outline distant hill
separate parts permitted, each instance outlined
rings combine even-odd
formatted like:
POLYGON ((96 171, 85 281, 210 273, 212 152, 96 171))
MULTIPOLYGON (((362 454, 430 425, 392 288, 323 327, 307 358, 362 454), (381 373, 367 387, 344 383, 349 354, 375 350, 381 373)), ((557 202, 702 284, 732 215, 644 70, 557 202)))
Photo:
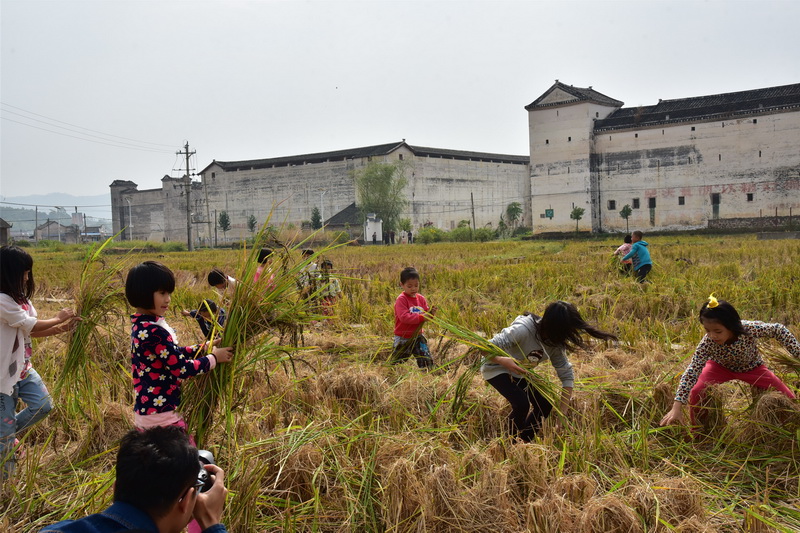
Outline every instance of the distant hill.
POLYGON ((0 217, 13 225, 11 233, 18 236, 22 233, 32 234, 38 219, 38 224, 44 224, 48 219, 57 220, 64 225, 70 225, 72 221, 72 214, 76 211, 86 215, 88 225, 106 225, 110 230, 111 226, 111 216, 110 195, 79 196, 63 193, 50 193, 46 194, 12 197, 0 196, 0 217), (56 209, 57 205, 63 209, 56 209), (38 216, 36 206, 38 206, 38 216))

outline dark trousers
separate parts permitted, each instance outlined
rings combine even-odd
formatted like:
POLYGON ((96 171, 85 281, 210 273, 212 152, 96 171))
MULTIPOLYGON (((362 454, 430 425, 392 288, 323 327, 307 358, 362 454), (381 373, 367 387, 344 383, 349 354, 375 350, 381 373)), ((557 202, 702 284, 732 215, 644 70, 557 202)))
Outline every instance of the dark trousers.
POLYGON ((546 398, 542 395, 525 378, 515 378, 509 374, 503 373, 487 381, 493 387, 511 404, 512 410, 509 416, 509 433, 518 436, 523 442, 530 442, 541 427, 543 420, 549 416, 552 406, 546 398))
POLYGON ((652 264, 645 264, 635 271, 636 275, 636 278, 639 283, 644 283, 647 275, 652 269, 652 264))
POLYGON ((428 347, 427 340, 423 335, 418 335, 402 343, 398 343, 394 348, 390 360, 391 364, 397 364, 403 362, 413 355, 419 368, 428 370, 434 366, 432 356, 428 347))

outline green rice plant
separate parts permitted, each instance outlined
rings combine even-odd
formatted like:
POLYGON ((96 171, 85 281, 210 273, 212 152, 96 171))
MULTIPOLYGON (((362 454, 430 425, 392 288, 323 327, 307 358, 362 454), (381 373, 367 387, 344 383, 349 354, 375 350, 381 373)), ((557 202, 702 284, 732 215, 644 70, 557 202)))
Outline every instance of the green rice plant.
POLYGON ((102 254, 115 237, 111 237, 104 242, 90 248, 83 261, 76 299, 76 312, 80 318, 71 333, 63 365, 55 386, 55 395, 66 395, 66 405, 73 416, 86 416, 91 412, 98 415, 95 384, 115 374, 114 350, 105 341, 107 332, 124 322, 124 310, 127 306, 124 296, 124 281, 121 274, 127 258, 112 262, 105 259, 102 254))
POLYGON ((213 372, 192 381, 185 394, 189 425, 196 433, 198 443, 204 442, 212 424, 214 412, 219 405, 223 413, 227 431, 234 425, 233 408, 239 403, 242 391, 241 385, 245 376, 259 364, 264 364, 267 372, 279 365, 293 364, 292 353, 297 350, 297 337, 303 325, 323 318, 312 311, 312 295, 300 297, 297 282, 304 268, 321 254, 342 245, 333 245, 300 262, 291 264, 291 256, 306 242, 284 244, 277 241, 268 216, 251 249, 243 248, 235 287, 224 328, 222 328, 219 346, 232 347, 236 355, 230 363, 219 365, 213 372), (258 256, 261 248, 268 245, 276 246, 268 265, 259 270, 258 256), (279 338, 288 332, 295 341, 293 346, 281 345, 273 339, 277 334, 279 338))

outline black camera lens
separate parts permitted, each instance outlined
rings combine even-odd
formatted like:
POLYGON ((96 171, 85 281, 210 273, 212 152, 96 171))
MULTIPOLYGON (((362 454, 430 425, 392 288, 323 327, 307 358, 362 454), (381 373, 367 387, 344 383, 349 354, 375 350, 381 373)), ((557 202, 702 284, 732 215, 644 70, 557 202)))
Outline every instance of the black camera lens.
POLYGON ((204 465, 209 464, 215 464, 212 452, 205 450, 198 450, 200 470, 199 469, 196 485, 199 493, 207 492, 213 485, 213 481, 210 474, 205 470, 204 465))

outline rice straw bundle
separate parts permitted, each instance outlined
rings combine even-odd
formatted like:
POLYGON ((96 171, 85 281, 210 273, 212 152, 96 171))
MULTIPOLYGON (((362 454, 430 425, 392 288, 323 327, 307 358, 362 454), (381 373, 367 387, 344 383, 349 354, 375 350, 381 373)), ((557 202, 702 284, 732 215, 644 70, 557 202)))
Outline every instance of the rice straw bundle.
POLYGON ((195 432, 198 443, 203 444, 213 421, 213 414, 220 402, 225 418, 228 435, 233 426, 232 409, 236 407, 244 395, 245 376, 261 364, 265 365, 268 380, 270 366, 279 365, 294 365, 292 354, 299 348, 277 344, 274 337, 287 330, 295 332, 304 324, 320 317, 311 312, 309 297, 300 297, 297 281, 302 271, 318 254, 296 264, 290 264, 290 255, 306 241, 289 246, 278 243, 268 217, 250 250, 243 248, 238 276, 224 328, 215 327, 214 335, 221 329, 220 347, 233 347, 235 356, 230 363, 220 365, 207 375, 190 381, 186 391, 186 409, 189 426, 195 432), (259 267, 258 258, 260 250, 269 245, 276 248, 258 278, 259 267))
MULTIPOLYGON (((471 330, 437 316, 428 316, 428 320, 434 324, 444 329, 454 337, 473 349, 439 367, 443 368, 465 360, 474 355, 475 351, 486 355, 482 358, 478 358, 466 369, 451 388, 452 393, 447 396, 452 396, 451 417, 453 422, 458 423, 465 414, 464 410, 465 400, 473 378, 485 361, 497 356, 508 357, 506 352, 471 330)), ((554 411, 558 413, 558 406, 560 399, 560 394, 549 381, 530 368, 524 378, 529 381, 530 385, 546 398, 553 406, 554 411)), ((525 367, 525 362, 518 361, 519 365, 525 367)))
POLYGON ((117 364, 112 344, 108 343, 100 330, 108 330, 124 319, 126 304, 123 292, 124 284, 121 274, 126 260, 108 263, 101 256, 103 251, 115 237, 111 237, 101 244, 91 247, 84 259, 76 302, 76 312, 81 318, 71 333, 62 370, 56 382, 54 393, 58 396, 63 390, 67 392, 66 404, 72 415, 85 415, 88 410, 99 415, 99 408, 96 402, 95 385, 102 383, 117 373, 108 370, 117 364))

